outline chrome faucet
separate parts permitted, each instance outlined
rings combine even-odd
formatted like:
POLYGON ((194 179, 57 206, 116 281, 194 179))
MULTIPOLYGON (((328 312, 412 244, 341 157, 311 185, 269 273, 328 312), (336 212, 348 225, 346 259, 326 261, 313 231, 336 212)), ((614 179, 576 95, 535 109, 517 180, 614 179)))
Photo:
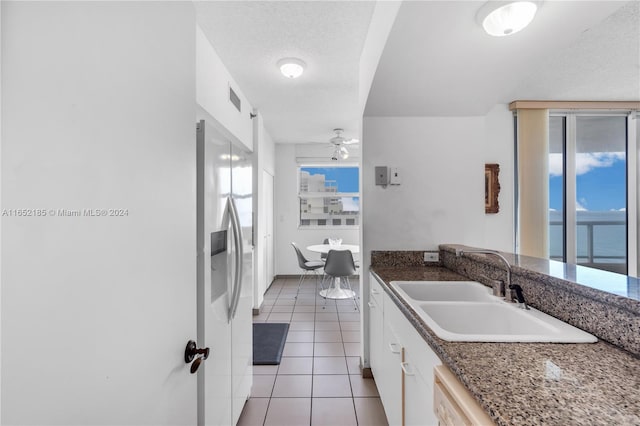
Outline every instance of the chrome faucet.
POLYGON ((507 275, 506 276, 506 281, 503 286, 499 286, 499 291, 496 291, 496 287, 494 285, 494 295, 501 297, 504 297, 505 301, 510 303, 514 302, 513 291, 511 287, 512 272, 510 264, 504 256, 498 252, 494 250, 478 249, 461 249, 457 248, 455 252, 457 257, 462 257, 465 253, 469 253, 488 254, 494 255, 500 259, 504 264, 506 268, 507 275))

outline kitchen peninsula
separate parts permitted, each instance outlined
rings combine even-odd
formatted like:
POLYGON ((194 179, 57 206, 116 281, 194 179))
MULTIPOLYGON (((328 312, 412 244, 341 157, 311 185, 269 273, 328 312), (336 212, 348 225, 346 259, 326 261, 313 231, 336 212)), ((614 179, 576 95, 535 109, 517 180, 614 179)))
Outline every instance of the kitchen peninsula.
MULTIPOLYGON (((500 279, 504 271, 499 263, 481 254, 460 260, 455 255, 456 245, 440 245, 440 263, 436 266, 425 266, 422 252, 372 252, 371 263, 372 286, 377 283, 418 333, 440 360, 455 376, 497 425, 640 424, 640 353, 637 328, 640 323, 640 301, 582 286, 570 280, 544 273, 544 260, 506 254, 512 264, 514 279, 523 287, 527 302, 535 308, 598 336, 599 342, 590 344, 523 343, 488 343, 448 342, 437 337, 391 285, 391 281, 454 281, 500 279)), ((631 289, 638 282, 635 278, 628 278, 631 289)), ((574 271, 569 264, 564 271, 574 271)))

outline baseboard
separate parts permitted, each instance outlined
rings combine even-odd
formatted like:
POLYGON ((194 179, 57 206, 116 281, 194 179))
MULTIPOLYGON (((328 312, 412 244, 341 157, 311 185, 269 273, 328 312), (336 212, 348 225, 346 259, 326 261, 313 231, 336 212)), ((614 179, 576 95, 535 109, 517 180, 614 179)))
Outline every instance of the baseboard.
POLYGON ((361 368, 361 374, 363 378, 373 378, 373 376, 372 371, 370 367, 362 368, 362 365, 361 368))
MULTIPOLYGON (((295 275, 296 274, 292 275, 276 275, 274 281, 278 279, 298 279, 303 275, 299 274, 295 275)), ((358 275, 354 275, 350 277, 355 279, 361 277, 358 275)), ((308 275, 308 277, 310 276, 312 275, 308 275)))

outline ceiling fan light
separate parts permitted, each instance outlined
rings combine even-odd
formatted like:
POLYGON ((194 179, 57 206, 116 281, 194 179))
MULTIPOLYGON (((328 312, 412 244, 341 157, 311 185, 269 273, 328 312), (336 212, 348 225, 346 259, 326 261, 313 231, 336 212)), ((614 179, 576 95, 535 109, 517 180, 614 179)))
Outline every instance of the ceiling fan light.
POLYGON ((478 12, 477 19, 488 34, 494 36, 504 36, 514 34, 520 31, 530 24, 534 18, 537 11, 538 6, 536 1, 488 1, 478 12))
POLYGON ((340 154, 341 159, 345 160, 349 158, 349 154, 348 150, 344 147, 340 147, 339 152, 339 156, 340 154))
POLYGON ((303 73, 305 69, 306 65, 302 60, 295 58, 284 58, 277 62, 278 67, 283 75, 288 78, 294 79, 300 77, 303 73))

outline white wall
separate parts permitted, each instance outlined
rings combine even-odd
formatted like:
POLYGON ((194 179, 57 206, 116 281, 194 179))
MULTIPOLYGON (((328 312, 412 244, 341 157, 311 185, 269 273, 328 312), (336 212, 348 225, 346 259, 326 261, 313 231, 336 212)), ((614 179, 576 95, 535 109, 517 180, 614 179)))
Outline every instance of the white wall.
POLYGON ((2 424, 155 424, 194 424, 196 420, 196 381, 184 362, 184 344, 196 333, 195 180, 195 17, 190 3, 78 2, 2 2, 2 209, 44 209, 48 216, 2 217, 2 424), (49 215, 51 209, 111 209, 128 209, 128 214, 120 217, 62 217, 49 215))
MULTIPOLYGON (((370 264, 371 250, 436 250, 441 243, 456 243, 511 251, 513 244, 513 135, 512 116, 506 105, 498 105, 484 117, 363 117, 362 186, 363 237, 362 270, 367 271, 370 264), (500 214, 486 215, 484 211, 484 163, 497 162, 501 168, 500 214), (375 166, 398 167, 401 174, 402 185, 382 187, 375 185, 375 166)), ((361 274, 362 303, 365 307, 369 284, 369 274, 361 274)), ((362 339, 363 365, 368 366, 368 339, 362 339)), ((363 309, 363 335, 368 333, 368 313, 363 309)))
POLYGON ((230 135, 224 135, 240 141, 249 151, 253 151, 253 123, 250 116, 253 108, 225 66, 212 45, 200 27, 196 28, 196 56, 197 64, 196 71, 197 103, 220 124, 223 133, 230 132, 230 135), (241 101, 241 109, 239 112, 229 99, 229 91, 231 87, 241 101))
POLYGON ((485 117, 484 163, 496 163, 500 165, 499 180, 500 185, 499 202, 499 213, 485 215, 485 226, 483 247, 508 252, 515 252, 514 197, 514 125, 513 114, 508 108, 508 104, 496 104, 485 117))
POLYGON ((483 117, 460 117, 450 118, 412 117, 380 118, 364 117, 363 164, 363 214, 365 252, 372 250, 412 250, 437 249, 438 244, 449 242, 473 245, 484 242, 484 142, 485 126, 483 117), (374 166, 399 166, 402 178, 402 185, 384 187, 374 185, 374 166))
MULTIPOLYGON (((299 211, 297 166, 296 156, 300 156, 296 146, 292 144, 276 144, 275 153, 276 157, 275 164, 276 175, 275 180, 275 239, 276 275, 286 275, 299 274, 300 270, 291 242, 295 242, 302 250, 306 257, 315 259, 319 258, 319 254, 306 251, 305 247, 314 244, 321 244, 325 238, 336 236, 343 239, 344 244, 358 244, 358 229, 298 229, 299 211)), ((327 157, 331 152, 326 147, 322 146, 320 150, 326 152, 327 157)))

